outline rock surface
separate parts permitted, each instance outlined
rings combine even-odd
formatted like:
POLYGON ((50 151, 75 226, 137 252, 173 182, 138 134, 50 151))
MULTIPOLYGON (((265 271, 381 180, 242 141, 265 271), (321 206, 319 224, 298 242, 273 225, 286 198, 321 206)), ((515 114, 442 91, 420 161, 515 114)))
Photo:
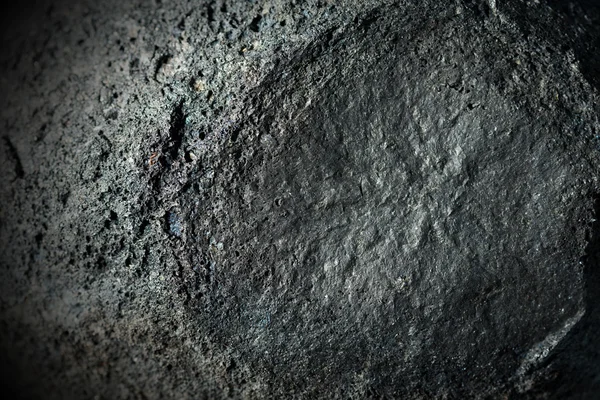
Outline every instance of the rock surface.
POLYGON ((156 2, 38 2, 24 11, 14 10, 2 27, 1 81, 0 344, 6 391, 23 398, 596 398, 600 392, 597 330, 600 326, 600 227, 594 217, 600 213, 600 124, 598 120, 599 8, 592 2, 465 1, 258 1, 156 2))

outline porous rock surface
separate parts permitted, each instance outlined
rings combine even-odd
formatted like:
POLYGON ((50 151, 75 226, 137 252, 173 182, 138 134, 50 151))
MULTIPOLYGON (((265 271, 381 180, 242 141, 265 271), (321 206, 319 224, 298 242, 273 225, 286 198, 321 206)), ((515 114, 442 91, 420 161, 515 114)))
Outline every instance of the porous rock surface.
POLYGON ((1 86, 0 331, 6 393, 27 398, 596 398, 599 389, 598 340, 600 287, 598 237, 600 147, 598 113, 598 6, 581 1, 560 5, 520 1, 217 1, 201 2, 42 2, 4 23, 1 86))

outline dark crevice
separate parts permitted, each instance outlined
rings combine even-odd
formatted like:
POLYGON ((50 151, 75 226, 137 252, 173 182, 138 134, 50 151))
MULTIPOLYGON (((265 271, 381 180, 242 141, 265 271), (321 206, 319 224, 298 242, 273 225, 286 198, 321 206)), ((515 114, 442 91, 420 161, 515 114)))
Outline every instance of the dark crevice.
POLYGON ((185 126, 185 116, 183 110, 183 100, 173 109, 171 116, 170 123, 169 136, 168 140, 163 148, 163 155, 170 157, 169 164, 173 162, 178 156, 182 143, 185 126))
POLYGON ((139 228, 138 235, 138 236, 142 236, 144 233, 147 227, 149 226, 150 222, 148 219, 144 219, 141 223, 139 228))
POLYGON ((209 4, 207 7, 207 18, 209 22, 213 22, 215 21, 215 17, 214 16, 215 12, 212 4, 209 4))
POLYGON ((172 57, 170 54, 167 54, 163 55, 158 58, 154 72, 154 78, 156 81, 160 70, 172 57))
POLYGON ((4 140, 8 151, 8 156, 10 160, 14 165, 14 169, 17 179, 22 179, 24 176, 24 170, 20 158, 16 149, 8 137, 4 136, 4 140))
POLYGON ((141 260, 140 267, 143 268, 147 267, 148 265, 149 260, 150 252, 148 245, 147 244, 144 248, 144 253, 141 260))
POLYGON ((491 11, 489 5, 486 0, 463 0, 463 3, 475 16, 489 18, 491 13, 489 12, 491 11))
POLYGON ((356 16, 353 23, 358 24, 361 29, 365 32, 369 30, 372 25, 379 19, 379 15, 375 12, 371 12, 371 13, 365 16, 361 19, 360 17, 356 16))
POLYGON ((262 19, 262 16, 258 15, 250 22, 249 29, 254 32, 258 33, 260 29, 259 25, 262 19))

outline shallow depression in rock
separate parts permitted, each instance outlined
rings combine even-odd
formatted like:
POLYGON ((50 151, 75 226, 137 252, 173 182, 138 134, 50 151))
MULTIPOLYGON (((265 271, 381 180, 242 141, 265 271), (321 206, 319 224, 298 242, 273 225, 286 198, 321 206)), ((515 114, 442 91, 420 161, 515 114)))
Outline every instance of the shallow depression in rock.
MULTIPOLYGON (((456 378, 493 380, 513 376, 530 347, 577 312, 582 274, 569 236, 576 212, 569 211, 574 198, 572 165, 548 138, 562 134, 556 126, 539 118, 491 81, 496 71, 481 63, 482 42, 471 42, 465 30, 457 34, 451 22, 419 37, 417 48, 392 43, 387 49, 360 48, 368 61, 332 68, 325 60, 304 69, 317 76, 320 68, 332 77, 318 88, 317 100, 303 105, 297 114, 264 110, 272 124, 263 125, 252 156, 243 160, 243 179, 227 204, 229 218, 217 233, 235 257, 216 258, 215 272, 227 317, 219 320, 216 330, 246 358, 289 385, 320 377, 348 382, 369 381, 392 393, 401 386, 406 391, 428 382, 451 382, 456 378), (410 53, 424 51, 441 36, 448 38, 436 53, 422 54, 426 62, 410 53), (233 236, 227 226, 234 223, 242 229, 233 236), (512 343, 511 348, 499 348, 497 343, 512 343)), ((274 100, 284 104, 291 95, 284 90, 266 89, 281 94, 274 100)))

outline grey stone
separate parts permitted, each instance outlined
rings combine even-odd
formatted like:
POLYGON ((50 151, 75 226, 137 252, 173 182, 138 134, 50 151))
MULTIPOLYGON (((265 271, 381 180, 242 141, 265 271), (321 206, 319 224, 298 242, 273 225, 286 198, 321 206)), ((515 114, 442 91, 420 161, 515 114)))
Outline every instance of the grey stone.
POLYGON ((581 1, 558 6, 541 1, 344 1, 338 2, 91 2, 39 4, 16 22, 4 24, 1 67, 2 108, 0 240, 0 345, 8 392, 27 398, 597 398, 599 391, 598 344, 598 274, 600 126, 598 120, 598 5, 581 1))

